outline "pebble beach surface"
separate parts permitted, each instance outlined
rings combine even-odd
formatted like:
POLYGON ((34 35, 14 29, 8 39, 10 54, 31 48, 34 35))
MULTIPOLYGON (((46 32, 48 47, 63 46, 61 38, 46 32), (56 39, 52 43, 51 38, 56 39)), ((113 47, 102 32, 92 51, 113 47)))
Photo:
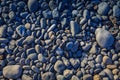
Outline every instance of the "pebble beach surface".
POLYGON ((120 80, 120 0, 0 0, 0 80, 120 80))

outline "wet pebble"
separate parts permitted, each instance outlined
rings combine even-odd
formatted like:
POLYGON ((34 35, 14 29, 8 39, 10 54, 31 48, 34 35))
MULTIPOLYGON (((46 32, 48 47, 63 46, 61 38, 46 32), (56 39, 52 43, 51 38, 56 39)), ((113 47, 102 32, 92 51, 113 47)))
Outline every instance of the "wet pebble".
POLYGON ((28 3, 27 3, 29 11, 32 12, 36 12, 38 8, 38 1, 36 0, 28 0, 28 3))

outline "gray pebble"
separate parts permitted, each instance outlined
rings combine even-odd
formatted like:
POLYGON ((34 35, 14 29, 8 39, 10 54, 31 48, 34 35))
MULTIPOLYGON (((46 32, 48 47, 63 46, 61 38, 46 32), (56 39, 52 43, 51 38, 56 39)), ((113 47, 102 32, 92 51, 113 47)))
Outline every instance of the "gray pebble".
POLYGON ((97 12, 101 15, 107 15, 109 11, 110 8, 109 7, 108 3, 105 2, 101 2, 98 6, 98 8, 97 12))
POLYGON ((38 60, 42 62, 43 63, 47 62, 46 61, 46 59, 42 54, 38 54, 38 60))
POLYGON ((30 44, 34 41, 34 37, 33 36, 30 36, 26 37, 26 38, 23 42, 23 44, 30 44))
POLYGON ((16 32, 22 37, 25 36, 25 26, 23 25, 21 25, 16 28, 16 32))
POLYGON ((36 12, 38 8, 38 1, 36 0, 28 0, 28 3, 27 3, 29 11, 32 12, 36 12))
POLYGON ((5 34, 7 26, 3 25, 5 26, 0 26, 0 37, 5 37, 5 36, 6 32, 5 34))
POLYGON ((66 80, 66 78, 62 75, 57 75, 56 79, 59 80, 66 80))
POLYGON ((104 69, 104 71, 111 80, 115 79, 113 78, 113 74, 112 74, 111 70, 107 69, 104 69))
POLYGON ((21 66, 17 65, 10 65, 3 68, 3 74, 6 78, 11 79, 16 79, 20 77, 22 73, 22 69, 21 66))
POLYGON ((64 74, 65 78, 70 79, 71 78, 73 74, 73 70, 65 69, 67 70, 64 70, 63 76, 64 74))
POLYGON ((73 36, 74 36, 80 32, 80 27, 78 23, 74 21, 70 21, 70 28, 72 35, 73 36))
POLYGON ((54 66, 55 71, 59 73, 63 72, 65 70, 65 66, 63 62, 59 60, 57 60, 54 66))
POLYGON ((112 59, 107 56, 104 56, 103 59, 103 63, 107 65, 110 64, 112 64, 112 59))
POLYGON ((56 80, 56 79, 55 75, 51 72, 44 72, 46 73, 42 74, 42 80, 56 80))
POLYGON ((75 59, 71 58, 70 61, 71 65, 76 69, 80 66, 80 62, 79 59, 75 59))
POLYGON ((36 66, 32 66, 31 68, 34 72, 39 73, 40 73, 40 71, 36 66))
POLYGON ((120 10, 119 6, 115 5, 113 7, 113 16, 116 17, 120 17, 120 10))
POLYGON ((27 58, 33 60, 37 60, 37 53, 32 53, 28 55, 27 58))
POLYGON ((113 42, 114 42, 114 38, 111 33, 106 30, 105 30, 101 28, 97 28, 95 32, 96 36, 97 43, 103 48, 107 48, 111 46, 112 46, 113 42))
POLYGON ((88 74, 86 74, 83 76, 83 80, 93 80, 92 75, 88 74))
POLYGON ((80 80, 77 76, 73 75, 71 79, 72 80, 80 80))
POLYGON ((102 55, 99 54, 99 56, 98 54, 95 60, 97 63, 101 63, 102 61, 102 55))
POLYGON ((27 75, 23 74, 22 76, 22 80, 33 80, 32 77, 31 77, 27 75))
POLYGON ((9 40, 6 38, 0 38, 0 43, 7 43, 9 40))

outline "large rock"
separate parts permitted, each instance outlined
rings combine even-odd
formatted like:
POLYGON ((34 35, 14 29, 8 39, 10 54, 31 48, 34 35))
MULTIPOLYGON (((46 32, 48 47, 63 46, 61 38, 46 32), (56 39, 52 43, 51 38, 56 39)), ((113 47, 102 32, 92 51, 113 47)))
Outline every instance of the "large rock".
POLYGON ((97 28, 95 32, 96 36, 96 40, 100 47, 101 46, 103 48, 107 48, 111 46, 112 46, 113 42, 114 42, 114 38, 110 32, 101 28, 97 28))
POLYGON ((38 1, 36 0, 28 0, 28 8, 30 12, 36 12, 38 8, 38 1))
POLYGON ((8 78, 9 79, 16 79, 20 77, 22 73, 22 67, 19 66, 21 65, 10 65, 3 68, 3 73, 4 77, 8 78))

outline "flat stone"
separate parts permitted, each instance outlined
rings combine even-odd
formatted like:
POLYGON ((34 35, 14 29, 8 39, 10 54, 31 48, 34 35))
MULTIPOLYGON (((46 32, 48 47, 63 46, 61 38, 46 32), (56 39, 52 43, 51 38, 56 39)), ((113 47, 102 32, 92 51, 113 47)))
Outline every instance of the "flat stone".
POLYGON ((42 54, 38 54, 38 60, 42 62, 43 63, 47 62, 46 61, 46 59, 42 54))
POLYGON ((101 80, 101 79, 100 75, 94 75, 93 80, 101 80))
POLYGON ((37 60, 38 58, 37 57, 37 53, 32 53, 28 55, 27 58, 33 60, 37 60))
POLYGON ((98 6, 98 11, 97 9, 98 14, 103 15, 107 15, 110 9, 108 3, 104 2, 101 2, 98 6))
POLYGON ((28 3, 27 3, 29 11, 32 12, 36 12, 38 8, 38 1, 36 0, 28 0, 28 3))
POLYGON ((62 75, 57 75, 56 79, 57 77, 57 80, 66 80, 66 78, 62 75))
POLYGON ((32 66, 31 68, 34 72, 39 73, 40 73, 40 71, 36 66, 32 66))
POLYGON ((74 21, 70 21, 70 28, 72 35, 73 36, 74 36, 80 32, 80 27, 78 23, 74 21))
POLYGON ((92 75, 88 74, 86 74, 83 76, 83 80, 93 80, 92 75))
POLYGON ((9 40, 6 38, 0 38, 0 43, 7 43, 9 40))
POLYGON ((10 65, 3 68, 3 73, 4 77, 8 78, 9 79, 16 79, 20 77, 22 73, 22 68, 18 65, 10 65))
POLYGON ((107 48, 111 46, 112 46, 113 42, 114 42, 114 38, 110 32, 101 28, 97 28, 95 32, 96 36, 96 40, 100 47, 101 46, 103 48, 107 48))
POLYGON ((77 76, 73 75, 71 79, 72 80, 80 80, 77 76))

